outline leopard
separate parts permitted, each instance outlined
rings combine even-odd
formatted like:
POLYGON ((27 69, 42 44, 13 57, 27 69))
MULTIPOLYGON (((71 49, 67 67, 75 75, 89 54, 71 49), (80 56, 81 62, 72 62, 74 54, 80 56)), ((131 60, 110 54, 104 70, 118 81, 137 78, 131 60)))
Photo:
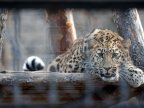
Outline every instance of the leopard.
MULTIPOLYGON (((105 29, 93 29, 89 34, 82 38, 76 39, 71 47, 66 51, 63 54, 59 55, 47 65, 47 72, 51 72, 70 73, 84 73, 91 76, 96 77, 105 82, 117 82, 122 79, 126 81, 130 86, 134 87, 138 87, 144 83, 144 74, 143 70, 134 65, 129 53, 129 49, 131 45, 131 43, 130 39, 125 39, 117 33, 112 31, 113 30, 105 29)), ((38 71, 39 69, 43 69, 45 65, 44 64, 38 57, 29 57, 25 62, 23 68, 27 71, 38 71), (36 66, 40 67, 42 68, 36 68, 38 67, 36 66)))
POLYGON ((107 29, 95 29, 83 38, 77 39, 74 43, 70 49, 69 49, 64 53, 56 57, 48 66, 47 71, 50 72, 71 73, 87 73, 93 76, 97 76, 98 77, 102 80, 108 82, 115 82, 119 80, 120 78, 126 80, 130 86, 137 87, 144 83, 144 72, 139 68, 134 65, 131 59, 129 52, 129 48, 131 45, 130 39, 124 39, 117 33, 107 29))

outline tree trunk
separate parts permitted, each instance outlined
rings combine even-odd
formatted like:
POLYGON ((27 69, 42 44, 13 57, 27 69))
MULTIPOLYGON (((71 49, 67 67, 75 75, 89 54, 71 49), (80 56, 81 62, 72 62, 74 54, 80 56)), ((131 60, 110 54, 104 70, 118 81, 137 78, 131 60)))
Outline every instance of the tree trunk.
POLYGON ((125 39, 129 38, 131 40, 130 55, 134 64, 135 65, 142 69, 143 71, 144 69, 144 35, 142 26, 137 9, 127 9, 121 10, 117 9, 116 11, 115 9, 114 16, 114 22, 116 23, 119 34, 125 39))
MULTIPOLYGON (((115 9, 114 16, 114 22, 116 23, 119 34, 125 39, 129 38, 131 40, 130 55, 134 64, 135 65, 140 68, 144 71, 144 34, 142 26, 137 9, 129 9, 121 10, 117 9, 116 11, 115 9)), ((143 102, 144 98, 143 100, 144 93, 141 93, 137 96, 137 98, 139 101, 139 106, 142 107, 144 106, 143 102)), ((143 92, 144 90, 143 88, 139 91, 143 92)))
MULTIPOLYGON (((2 50, 4 47, 3 46, 3 39, 5 36, 5 28, 6 24, 4 23, 6 23, 8 11, 4 9, 0 9, 0 70, 4 70, 4 68, 3 64, 5 61, 7 59, 4 59, 6 55, 6 54, 3 53, 2 55, 2 50), (4 61, 2 61, 3 59, 4 61), (3 54, 4 54, 4 55, 3 56, 3 54)), ((4 50, 5 50, 6 49, 4 49, 4 50)))
POLYGON ((71 10, 47 10, 47 15, 48 15, 47 19, 49 27, 49 31, 51 42, 53 49, 54 53, 56 56, 64 52, 69 48, 70 48, 73 43, 73 42, 76 38, 76 33, 73 20, 73 16, 71 10))

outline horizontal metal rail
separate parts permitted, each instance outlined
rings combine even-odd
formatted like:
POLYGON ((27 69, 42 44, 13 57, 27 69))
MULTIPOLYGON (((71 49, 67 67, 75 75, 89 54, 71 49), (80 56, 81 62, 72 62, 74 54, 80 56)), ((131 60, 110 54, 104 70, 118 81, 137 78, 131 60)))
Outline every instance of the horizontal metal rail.
POLYGON ((128 8, 135 8, 133 7, 140 8, 144 8, 144 1, 140 0, 82 0, 84 1, 80 0, 0 0, 0 7, 3 8, 7 8, 11 9, 15 8, 19 9, 26 8, 44 8, 51 9, 66 8, 70 8, 81 9, 79 8, 88 9, 92 9, 107 8, 111 9, 116 8, 123 8, 121 9, 128 8))

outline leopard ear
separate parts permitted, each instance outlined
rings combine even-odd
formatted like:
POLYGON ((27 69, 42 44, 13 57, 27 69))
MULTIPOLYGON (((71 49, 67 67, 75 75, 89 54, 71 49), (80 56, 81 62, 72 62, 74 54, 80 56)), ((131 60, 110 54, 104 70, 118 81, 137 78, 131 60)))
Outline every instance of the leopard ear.
POLYGON ((89 51, 90 47, 89 48, 90 44, 89 46, 90 39, 89 38, 85 38, 84 41, 83 48, 83 52, 85 52, 89 51))
POLYGON ((122 42, 122 43, 124 47, 125 49, 126 47, 126 49, 130 47, 131 43, 131 40, 129 39, 124 39, 122 42))
POLYGON ((96 40, 97 35, 96 34, 101 30, 99 29, 93 29, 95 30, 91 30, 93 31, 89 33, 84 39, 84 44, 85 48, 83 48, 88 50, 94 47, 97 42, 97 38, 96 40))
POLYGON ((97 42, 92 35, 91 37, 87 38, 84 39, 84 45, 83 43, 84 46, 83 47, 84 51, 88 51, 93 48, 96 44, 97 42))

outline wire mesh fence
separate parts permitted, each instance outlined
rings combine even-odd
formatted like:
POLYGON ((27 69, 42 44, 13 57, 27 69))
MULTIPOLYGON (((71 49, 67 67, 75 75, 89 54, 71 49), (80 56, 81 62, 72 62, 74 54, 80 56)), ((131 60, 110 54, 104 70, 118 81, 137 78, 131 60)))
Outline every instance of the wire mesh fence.
MULTIPOLYGON (((134 88, 130 86, 122 79, 118 82, 109 83, 101 81, 100 79, 95 76, 91 76, 87 74, 89 70, 89 64, 84 73, 50 73, 45 71, 46 69, 40 72, 25 72, 21 71, 23 63, 26 58, 31 55, 37 55, 41 57, 47 65, 54 58, 57 53, 62 53, 54 49, 52 44, 53 42, 50 35, 53 29, 59 30, 59 27, 62 31, 66 28, 60 27, 56 22, 56 26, 51 27, 48 20, 47 24, 46 21, 50 16, 46 18, 45 14, 45 10, 28 10, 10 11, 9 9, 9 17, 8 17, 6 34, 5 38, 7 43, 7 47, 10 53, 6 56, 9 58, 7 67, 12 71, 8 72, 2 71, 0 74, 0 106, 5 107, 34 107, 38 108, 47 107, 52 107, 77 108, 81 107, 88 108, 112 107, 142 107, 144 104, 135 97, 143 91, 143 86, 138 87, 134 88)), ((83 37, 93 29, 91 28, 107 28, 112 29, 116 32, 116 28, 112 22, 112 14, 110 10, 93 11, 79 10, 73 10, 73 17, 77 34, 77 38, 83 37), (108 22, 104 21, 108 19, 108 22), (103 17, 105 13, 105 18, 103 17)), ((60 35, 58 31, 59 36, 57 41, 55 43, 59 42, 59 38, 61 38, 66 34, 61 34, 60 35)), ((142 99, 142 95, 137 98, 142 99)), ((70 24, 68 20, 67 26, 70 24)), ((69 40, 73 42, 73 39, 69 40)), ((61 47, 57 45, 56 47, 61 47)), ((68 47, 67 45, 63 47, 68 47)), ((89 62, 88 60, 84 62, 89 62)), ((52 33, 55 35, 55 32, 52 33)), ((59 18, 59 16, 56 17, 59 18)))

